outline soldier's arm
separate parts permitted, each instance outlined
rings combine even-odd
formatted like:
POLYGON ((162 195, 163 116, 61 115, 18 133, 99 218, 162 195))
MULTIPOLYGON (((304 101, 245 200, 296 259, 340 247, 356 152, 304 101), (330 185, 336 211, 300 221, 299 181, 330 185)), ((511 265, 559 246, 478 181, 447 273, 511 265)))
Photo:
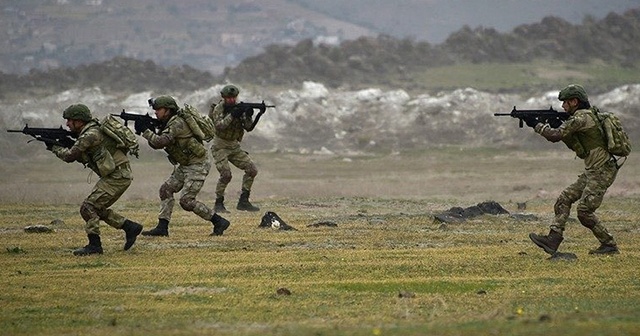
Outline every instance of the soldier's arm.
POLYGON ((224 104, 217 104, 213 110, 210 116, 215 126, 216 130, 224 130, 229 127, 233 120, 233 116, 229 113, 224 113, 224 104))
POLYGON ((99 145, 101 140, 98 134, 91 132, 87 132, 89 133, 85 133, 78 138, 72 147, 68 149, 60 146, 53 146, 52 151, 57 157, 66 162, 73 162, 75 161, 82 162, 82 154, 89 148, 94 146, 99 145))
POLYGON ((583 114, 579 114, 571 117, 561 124, 561 126, 557 128, 551 128, 548 124, 544 124, 540 123, 535 127, 535 131, 540 134, 544 137, 549 141, 554 143, 560 141, 565 138, 568 137, 581 130, 584 129, 587 124, 587 120, 586 119, 587 115, 583 114))
POLYGON ((149 146, 155 149, 161 149, 166 147, 174 142, 175 140, 172 134, 168 130, 163 132, 158 135, 154 134, 152 131, 147 129, 142 133, 142 137, 148 141, 149 146))

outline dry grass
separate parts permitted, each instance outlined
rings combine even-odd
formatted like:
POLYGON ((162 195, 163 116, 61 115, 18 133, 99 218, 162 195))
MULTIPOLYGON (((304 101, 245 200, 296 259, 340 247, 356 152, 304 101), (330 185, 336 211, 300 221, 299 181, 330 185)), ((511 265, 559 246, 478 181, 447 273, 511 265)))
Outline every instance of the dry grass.
MULTIPOLYGON (((637 276, 640 253, 637 159, 631 157, 598 213, 618 240, 623 253, 613 257, 590 257, 586 251, 597 244, 593 236, 575 221, 571 223, 561 250, 577 254, 578 261, 551 261, 528 241, 527 233, 547 230, 556 193, 573 180, 581 167, 563 152, 524 153, 485 149, 444 148, 421 152, 351 158, 299 156, 279 154, 254 155, 261 168, 253 199, 264 210, 257 214, 233 212, 227 216, 233 224, 223 237, 210 237, 211 225, 177 208, 168 239, 141 237, 131 251, 122 251, 123 233, 105 226, 102 231, 105 255, 80 258, 72 256, 69 251, 86 243, 77 206, 91 185, 84 182, 84 172, 63 163, 42 159, 28 169, 18 169, 23 163, 5 163, 1 173, 4 192, 0 209, 0 261, 3 267, 0 283, 0 334, 14 335, 61 334, 123 335, 138 334, 304 335, 541 334, 557 335, 632 334, 638 331, 640 314, 640 282, 637 276), (463 223, 441 226, 432 216, 452 206, 464 207, 489 199, 495 200, 515 213, 515 202, 528 201, 526 212, 537 215, 541 220, 522 223, 506 216, 482 216, 463 223), (266 210, 275 211, 298 231, 280 231, 258 228, 260 217, 266 210), (26 234, 23 229, 26 225, 47 224, 54 219, 63 219, 52 234, 26 234), (318 221, 333 221, 338 227, 309 227, 318 221), (281 287, 291 290, 291 296, 276 293, 281 287)), ((157 210, 156 189, 169 172, 160 157, 134 163, 136 179, 126 198, 115 206, 121 213, 152 227, 157 210)), ((211 177, 202 199, 211 202, 215 177, 211 177)))

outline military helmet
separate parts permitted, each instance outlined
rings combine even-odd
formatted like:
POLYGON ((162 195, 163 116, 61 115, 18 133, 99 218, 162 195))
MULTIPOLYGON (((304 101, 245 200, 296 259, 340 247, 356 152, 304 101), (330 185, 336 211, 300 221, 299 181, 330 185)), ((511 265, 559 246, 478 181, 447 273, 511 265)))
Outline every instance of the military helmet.
POLYGON ((588 102, 588 96, 585 90, 581 85, 575 84, 570 84, 559 92, 558 98, 561 102, 572 98, 576 98, 582 102, 588 102))
POLYGON ((89 109, 86 105, 82 104, 74 104, 66 108, 63 112, 63 119, 81 120, 87 122, 93 119, 92 115, 89 109))
POLYGON ((163 96, 159 96, 155 98, 152 98, 148 100, 149 105, 155 110, 157 110, 161 108, 166 108, 168 109, 177 111, 179 108, 174 98, 170 96, 164 95, 163 96))
POLYGON ((239 92, 239 89, 234 85, 226 85, 220 92, 222 97, 234 97, 238 96, 239 92))

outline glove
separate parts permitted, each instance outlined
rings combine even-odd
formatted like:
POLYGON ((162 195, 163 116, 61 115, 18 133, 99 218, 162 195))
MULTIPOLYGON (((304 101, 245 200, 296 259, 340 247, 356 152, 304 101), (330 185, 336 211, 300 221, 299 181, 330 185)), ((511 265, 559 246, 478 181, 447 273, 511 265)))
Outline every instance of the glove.
POLYGON ((52 151, 53 149, 54 143, 50 141, 44 141, 46 146, 46 148, 48 151, 52 151))
POLYGON ((266 111, 266 104, 265 106, 264 104, 260 106, 259 111, 260 114, 264 114, 266 111))
POLYGON ((539 123, 538 120, 533 117, 525 117, 524 120, 525 124, 530 127, 533 128, 539 123))
POLYGON ((145 130, 150 129, 150 125, 149 123, 144 121, 145 120, 141 120, 137 119, 139 120, 135 120, 134 125, 135 132, 137 135, 141 135, 145 130))
POLYGON ((550 119, 549 122, 550 127, 555 129, 556 128, 560 127, 562 125, 563 121, 558 118, 552 118, 554 119, 550 119))
POLYGON ((68 137, 66 137, 62 139, 61 138, 60 142, 63 147, 67 148, 71 148, 75 144, 75 140, 72 139, 68 137))
POLYGON ((231 115, 235 118, 240 118, 244 112, 243 109, 236 107, 232 110, 231 115))

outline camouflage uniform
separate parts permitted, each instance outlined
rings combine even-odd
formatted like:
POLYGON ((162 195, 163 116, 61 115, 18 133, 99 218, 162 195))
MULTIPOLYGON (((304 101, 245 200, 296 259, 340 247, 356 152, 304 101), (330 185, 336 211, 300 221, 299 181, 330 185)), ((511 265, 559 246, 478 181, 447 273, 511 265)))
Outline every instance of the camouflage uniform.
POLYGON ((89 121, 82 130, 73 148, 67 149, 56 145, 52 150, 55 155, 66 162, 78 161, 85 164, 95 172, 100 178, 89 195, 84 201, 80 211, 81 215, 86 222, 85 231, 89 234, 100 234, 99 225, 99 219, 103 220, 109 225, 120 230, 125 222, 125 218, 109 208, 113 204, 118 200, 131 184, 133 178, 127 155, 120 150, 116 149, 114 140, 104 135, 100 130, 96 121, 89 121))
POLYGON ((562 234, 565 229, 567 220, 573 203, 577 202, 577 212, 580 223, 591 230, 600 243, 606 245, 616 245, 614 238, 601 223, 594 213, 601 204, 605 193, 615 180, 618 170, 614 160, 607 150, 605 140, 599 125, 596 121, 596 117, 591 109, 579 109, 557 129, 553 129, 540 124, 536 127, 536 131, 550 141, 562 141, 571 149, 575 151, 577 156, 584 160, 585 170, 574 183, 561 192, 554 206, 555 219, 550 228, 562 234))
POLYGON ((244 171, 244 175, 242 181, 242 190, 247 199, 258 171, 254 163, 246 151, 241 148, 240 143, 244 135, 245 131, 249 131, 253 121, 252 118, 243 113, 240 118, 233 117, 229 111, 225 109, 224 101, 222 100, 211 109, 209 115, 215 126, 216 132, 211 149, 216 168, 220 174, 215 191, 217 199, 223 199, 226 187, 232 179, 232 175, 229 163, 244 171))
POLYGON ((204 204, 195 199, 202 188, 211 167, 211 163, 207 154, 207 150, 201 141, 196 138, 184 119, 174 113, 157 135, 147 128, 142 135, 153 149, 163 149, 167 152, 169 160, 174 166, 174 170, 170 177, 166 180, 160 188, 159 194, 161 201, 161 209, 158 216, 159 222, 158 228, 144 232, 143 235, 168 235, 167 226, 171 219, 175 202, 174 193, 181 191, 179 203, 184 210, 189 211, 214 224, 214 235, 221 235, 228 225, 227 221, 216 215, 214 211, 204 204), (223 221, 227 224, 220 224, 225 228, 215 230, 218 221, 223 221), (159 227, 163 229, 158 232, 159 227))
POLYGON ((164 148, 170 161, 174 166, 174 171, 160 188, 161 210, 158 217, 170 221, 175 200, 173 194, 182 190, 180 197, 180 204, 183 209, 193 212, 204 219, 209 220, 213 214, 212 210, 202 203, 196 200, 196 196, 200 191, 209 172, 211 164, 206 152, 204 145, 197 140, 184 120, 176 115, 173 115, 158 136, 149 130, 143 132, 143 137, 148 140, 150 146, 155 149, 164 148))
POLYGON ((134 243, 138 234, 142 231, 142 226, 128 219, 108 208, 118 200, 131 184, 133 178, 127 155, 121 150, 116 148, 116 141, 101 131, 97 120, 92 120, 88 108, 81 104, 71 106, 65 111, 65 115, 75 117, 74 113, 78 111, 86 123, 79 133, 77 139, 72 147, 68 149, 54 144, 50 149, 56 156, 66 162, 72 162, 77 161, 84 164, 94 171, 100 178, 89 195, 83 202, 80 209, 80 213, 85 222, 85 230, 89 238, 89 245, 74 251, 74 255, 85 255, 103 252, 100 237, 99 221, 103 220, 109 225, 117 229, 125 230, 127 240, 124 249, 128 250, 134 243))

